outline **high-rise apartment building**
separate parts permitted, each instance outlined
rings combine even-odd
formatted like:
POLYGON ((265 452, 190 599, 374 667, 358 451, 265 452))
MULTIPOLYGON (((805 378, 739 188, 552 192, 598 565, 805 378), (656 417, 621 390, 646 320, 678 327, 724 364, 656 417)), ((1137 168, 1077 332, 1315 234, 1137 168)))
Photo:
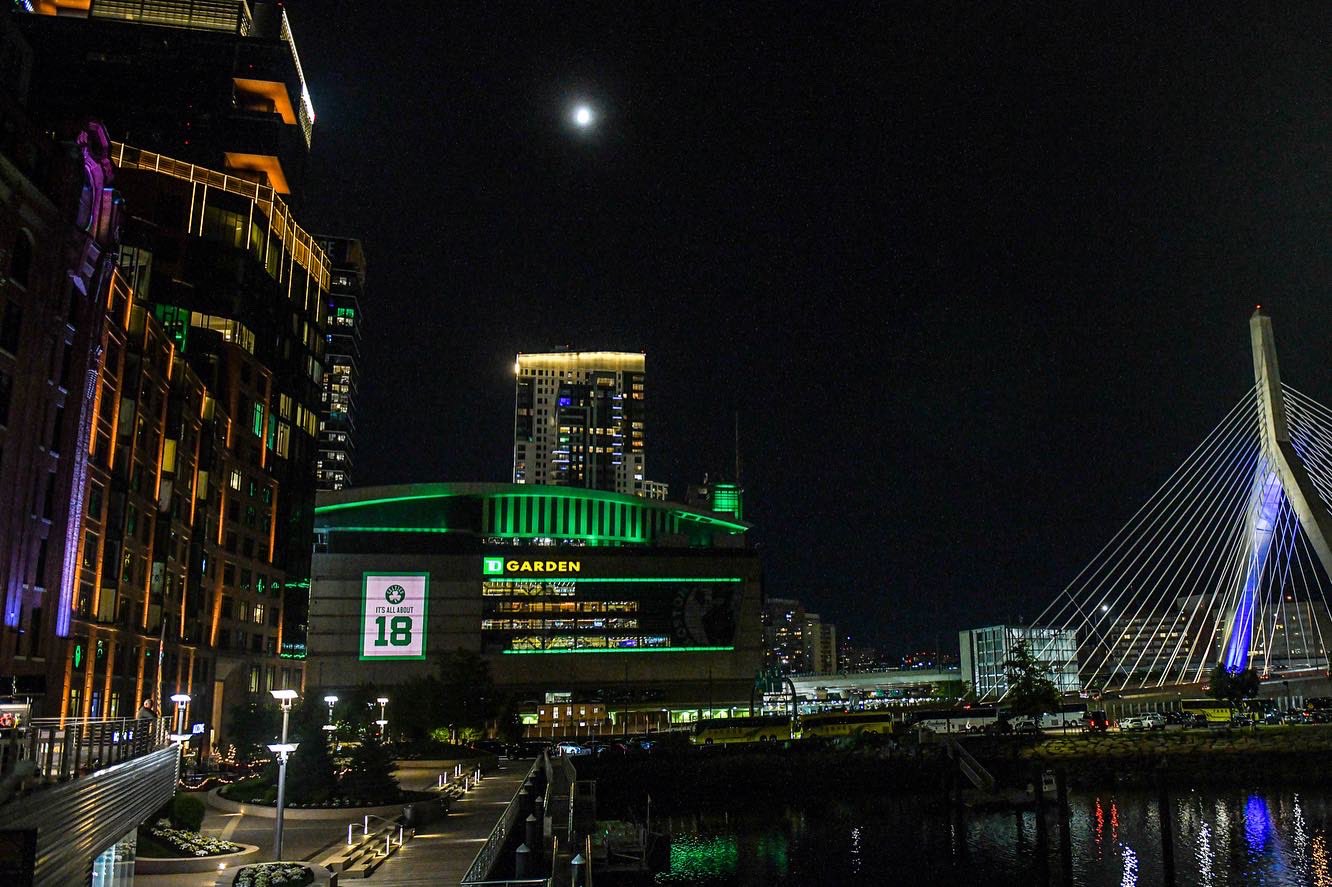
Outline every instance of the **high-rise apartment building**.
POLYGON ((90 117, 103 121, 111 138, 264 184, 298 205, 316 116, 282 2, 269 0, 38 0, 29 6, 35 14, 19 16, 19 24, 34 47, 33 100, 42 107, 43 120, 59 131, 90 117))
POLYGON ((764 630, 766 667, 784 674, 835 674, 839 668, 837 631, 835 624, 822 622, 820 614, 808 612, 799 600, 785 598, 768 598, 760 612, 764 630))
POLYGON ((645 354, 617 352, 518 353, 516 363, 513 476, 514 483, 581 487, 644 496, 648 490, 645 475, 645 354))
POLYGON ((338 490, 351 485, 355 451, 356 396, 359 382, 362 317, 361 299, 365 284, 365 258, 361 241, 353 238, 322 236, 317 239, 332 264, 326 338, 327 345, 323 389, 323 404, 319 428, 319 453, 316 473, 317 485, 320 490, 338 490))

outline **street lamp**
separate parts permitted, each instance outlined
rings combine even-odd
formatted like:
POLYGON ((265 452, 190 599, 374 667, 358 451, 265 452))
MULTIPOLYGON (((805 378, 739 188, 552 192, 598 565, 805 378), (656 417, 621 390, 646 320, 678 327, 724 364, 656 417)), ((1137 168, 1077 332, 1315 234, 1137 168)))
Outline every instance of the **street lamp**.
POLYGON ((271 695, 280 703, 283 716, 281 742, 268 745, 269 750, 277 756, 280 764, 279 771, 275 824, 274 851, 274 859, 279 862, 282 858, 283 836, 283 819, 285 795, 285 775, 289 755, 297 749, 299 743, 288 743, 289 717, 293 702, 299 697, 295 689, 270 690, 271 695))
POLYGON ((170 697, 175 706, 172 726, 174 731, 169 737, 174 742, 182 744, 190 739, 192 735, 185 732, 185 708, 192 699, 188 694, 178 693, 170 697))
POLYGON ((380 737, 382 740, 385 736, 387 722, 386 715, 386 706, 389 701, 388 697, 381 696, 376 699, 381 708, 381 718, 375 722, 380 726, 380 737))
POLYGON ((325 695, 324 700, 328 707, 328 722, 322 728, 328 735, 330 745, 333 745, 335 738, 334 734, 337 728, 333 725, 334 708, 339 699, 337 695, 325 695))

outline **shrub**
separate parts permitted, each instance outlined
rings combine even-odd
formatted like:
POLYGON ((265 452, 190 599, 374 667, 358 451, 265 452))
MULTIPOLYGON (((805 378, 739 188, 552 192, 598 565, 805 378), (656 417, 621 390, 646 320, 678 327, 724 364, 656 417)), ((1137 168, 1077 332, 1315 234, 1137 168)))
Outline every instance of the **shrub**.
POLYGON ((205 804, 195 795, 178 792, 168 804, 169 811, 167 817, 175 828, 195 832, 200 829, 205 815, 205 804))

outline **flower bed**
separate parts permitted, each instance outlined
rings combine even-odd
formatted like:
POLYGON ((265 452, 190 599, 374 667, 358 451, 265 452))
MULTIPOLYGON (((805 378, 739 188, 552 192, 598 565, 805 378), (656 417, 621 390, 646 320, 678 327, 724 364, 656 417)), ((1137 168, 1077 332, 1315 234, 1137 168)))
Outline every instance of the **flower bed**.
POLYGON ((264 863, 245 866, 238 870, 232 882, 233 887, 303 887, 314 882, 314 871, 306 865, 290 863, 264 863))
POLYGON ((153 825, 146 828, 147 834, 158 844, 171 851, 175 851, 173 855, 185 857, 203 857, 241 852, 245 847, 229 841, 208 837, 193 831, 172 828, 168 820, 162 819, 153 825))

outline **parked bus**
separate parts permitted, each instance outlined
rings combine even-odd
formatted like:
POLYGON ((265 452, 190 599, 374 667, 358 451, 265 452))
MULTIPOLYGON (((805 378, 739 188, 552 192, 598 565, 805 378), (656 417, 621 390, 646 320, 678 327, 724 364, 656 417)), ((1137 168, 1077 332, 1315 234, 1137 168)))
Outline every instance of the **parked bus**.
POLYGON ((998 708, 992 705, 974 705, 960 708, 924 710, 916 712, 912 724, 914 728, 930 730, 941 733, 975 732, 994 725, 998 719, 998 708))
POLYGON ((1231 708, 1223 703, 1213 699, 1206 699, 1202 700, 1182 700, 1180 709, 1187 714, 1193 716, 1202 715, 1208 725, 1229 725, 1231 720, 1231 708))
POLYGON ((703 745, 745 743, 788 740, 792 738, 792 723, 790 718, 784 715, 702 719, 696 722, 691 738, 692 744, 703 745))
POLYGON ((894 731, 894 718, 891 712, 882 710, 875 711, 854 711, 828 712, 803 716, 800 721, 800 735, 802 739, 818 737, 823 738, 834 738, 854 736, 865 734, 877 734, 888 735, 894 731))

